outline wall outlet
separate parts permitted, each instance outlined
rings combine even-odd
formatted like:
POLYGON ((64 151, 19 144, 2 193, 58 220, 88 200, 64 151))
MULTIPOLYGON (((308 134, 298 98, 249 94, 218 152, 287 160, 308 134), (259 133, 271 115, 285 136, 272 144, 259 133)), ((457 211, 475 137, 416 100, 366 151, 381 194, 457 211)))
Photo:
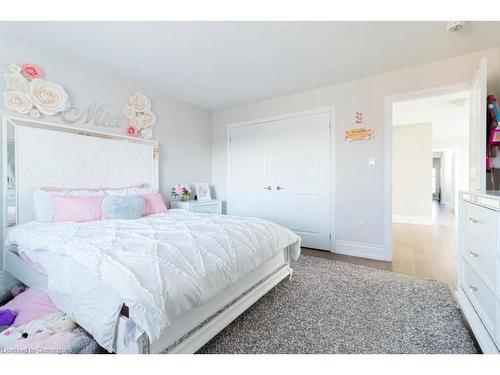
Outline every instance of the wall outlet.
POLYGON ((375 160, 374 156, 369 156, 368 159, 368 165, 372 166, 375 165, 375 160))

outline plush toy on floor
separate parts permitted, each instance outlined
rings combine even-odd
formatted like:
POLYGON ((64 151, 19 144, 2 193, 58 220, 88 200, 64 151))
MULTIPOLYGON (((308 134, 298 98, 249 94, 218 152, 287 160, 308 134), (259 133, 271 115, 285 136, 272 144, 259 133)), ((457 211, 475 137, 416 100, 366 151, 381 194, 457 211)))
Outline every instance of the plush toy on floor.
POLYGON ((40 319, 36 319, 29 323, 16 327, 11 327, 0 334, 0 350, 4 352, 28 354, 52 354, 75 353, 95 353, 99 351, 99 347, 95 341, 86 335, 84 331, 63 312, 59 312, 46 315, 40 319))
POLYGON ((99 352, 100 348, 95 341, 87 335, 85 331, 64 313, 55 307, 48 295, 36 289, 29 289, 25 290, 15 290, 11 292, 16 297, 0 308, 0 322, 4 322, 7 327, 0 334, 0 352, 29 354, 34 353, 39 354, 48 353, 52 354, 63 353, 92 353, 99 352))

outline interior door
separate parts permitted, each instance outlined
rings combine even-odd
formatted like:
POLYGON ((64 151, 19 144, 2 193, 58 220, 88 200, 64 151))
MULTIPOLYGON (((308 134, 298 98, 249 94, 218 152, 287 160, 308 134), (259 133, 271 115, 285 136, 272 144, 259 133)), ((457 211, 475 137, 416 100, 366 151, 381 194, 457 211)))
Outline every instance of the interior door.
POLYGON ((272 186, 270 182, 270 170, 268 153, 269 147, 269 130, 267 126, 263 125, 255 125, 251 126, 247 126, 232 128, 230 134, 230 148, 229 195, 227 211, 232 215, 255 217, 273 221, 273 215, 272 186))
POLYGON ((469 156, 470 160, 469 183, 471 192, 485 193, 486 189, 486 139, 487 91, 487 60, 482 58, 472 80, 470 99, 470 151, 469 156))
POLYGON ((330 251, 331 213, 331 193, 330 112, 316 114, 276 121, 270 126, 271 134, 271 161, 274 202, 274 221, 292 230, 301 237, 303 246, 330 251))

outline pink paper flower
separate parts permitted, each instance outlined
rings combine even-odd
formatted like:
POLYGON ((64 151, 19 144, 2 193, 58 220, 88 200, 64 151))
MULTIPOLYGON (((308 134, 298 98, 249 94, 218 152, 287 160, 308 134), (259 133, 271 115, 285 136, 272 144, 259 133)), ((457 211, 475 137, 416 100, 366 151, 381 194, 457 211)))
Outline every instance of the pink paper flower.
POLYGON ((43 78, 43 73, 41 69, 38 65, 34 64, 23 64, 21 67, 22 74, 28 79, 30 80, 39 78, 43 78))
POLYGON ((127 129, 127 134, 132 137, 136 137, 138 133, 138 131, 136 127, 132 125, 128 125, 130 126, 127 129))

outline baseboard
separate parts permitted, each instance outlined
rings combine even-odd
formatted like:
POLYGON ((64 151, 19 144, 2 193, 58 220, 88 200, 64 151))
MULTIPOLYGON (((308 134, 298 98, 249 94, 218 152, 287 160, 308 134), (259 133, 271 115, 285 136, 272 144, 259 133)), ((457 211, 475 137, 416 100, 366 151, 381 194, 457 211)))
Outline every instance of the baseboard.
POLYGON ((420 216, 400 215, 393 215, 392 220, 395 223, 409 224, 426 225, 433 225, 433 222, 432 217, 424 216, 420 216))
POLYGON ((337 240, 334 247, 333 252, 340 254, 353 256, 371 259, 384 261, 388 260, 386 258, 385 249, 383 245, 378 245, 363 243, 347 241, 337 240))

